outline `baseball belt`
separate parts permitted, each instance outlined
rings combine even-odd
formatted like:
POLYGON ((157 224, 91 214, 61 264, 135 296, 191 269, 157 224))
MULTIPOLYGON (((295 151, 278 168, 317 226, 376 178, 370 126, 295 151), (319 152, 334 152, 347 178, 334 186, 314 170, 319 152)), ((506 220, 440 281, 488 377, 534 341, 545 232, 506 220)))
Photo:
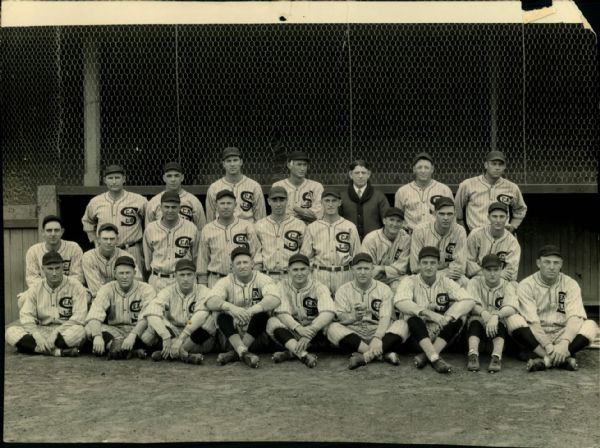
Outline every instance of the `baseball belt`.
POLYGON ((161 278, 173 278, 175 277, 175 273, 168 274, 164 274, 157 271, 153 269, 152 272, 152 274, 161 278))
POLYGON ((208 271, 208 274, 210 274, 223 278, 221 277, 226 277, 227 275, 228 274, 223 274, 211 271, 208 271))
POLYGON ((276 274, 278 275, 287 274, 288 271, 286 270, 274 271, 266 270, 261 271, 267 275, 276 274))
POLYGON ((125 250, 138 244, 142 242, 142 240, 141 238, 137 240, 137 241, 125 244, 119 245, 118 247, 125 250))
POLYGON ((331 272, 336 272, 347 271, 350 269, 350 265, 332 267, 328 267, 315 265, 314 267, 320 270, 323 270, 331 272))

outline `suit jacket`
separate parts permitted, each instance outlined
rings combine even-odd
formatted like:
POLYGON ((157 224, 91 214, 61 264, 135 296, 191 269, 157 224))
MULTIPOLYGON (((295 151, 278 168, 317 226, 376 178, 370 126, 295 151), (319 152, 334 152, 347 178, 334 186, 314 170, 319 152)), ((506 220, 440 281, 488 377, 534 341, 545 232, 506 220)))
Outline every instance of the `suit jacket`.
POLYGON ((354 188, 353 182, 350 181, 347 188, 341 192, 342 202, 340 209, 340 215, 352 222, 356 225, 361 241, 366 234, 383 226, 382 220, 386 211, 390 206, 388 201, 384 193, 373 188, 370 182, 368 182, 361 198, 359 198, 354 188))

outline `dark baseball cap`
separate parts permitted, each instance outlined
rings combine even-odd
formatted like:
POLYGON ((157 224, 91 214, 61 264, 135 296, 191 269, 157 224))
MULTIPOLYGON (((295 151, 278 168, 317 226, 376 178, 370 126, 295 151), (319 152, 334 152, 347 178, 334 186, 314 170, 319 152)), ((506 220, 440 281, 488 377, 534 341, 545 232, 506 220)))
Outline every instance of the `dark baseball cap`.
POLYGON ((330 187, 326 187, 328 188, 325 188, 321 196, 321 198, 323 198, 327 196, 333 196, 337 198, 337 199, 341 199, 341 194, 336 190, 330 187))
POLYGON ((562 258, 562 255, 560 250, 557 246, 553 245, 544 245, 538 252, 538 258, 548 256, 558 256, 558 257, 562 258))
POLYGON ((484 256, 481 264, 484 269, 491 267, 502 267, 503 263, 501 259, 495 254, 487 254, 489 255, 484 256))
POLYGON ((216 199, 217 201, 224 197, 230 197, 234 199, 236 199, 235 195, 232 190, 224 189, 222 190, 220 190, 216 195, 216 199))
POLYGON ((44 228, 47 223, 52 222, 58 222, 62 228, 63 226, 64 228, 63 222, 60 217, 59 217, 56 215, 48 215, 44 217, 42 223, 42 228, 44 228))
POLYGON ((364 252, 360 252, 353 257, 352 262, 352 266, 356 265, 360 262, 364 262, 373 263, 373 260, 370 254, 364 252))
POLYGON ((176 162, 172 161, 174 162, 169 162, 164 165, 163 172, 165 173, 169 171, 176 171, 180 173, 183 173, 182 167, 180 163, 176 162))
POLYGON ((236 147, 228 147, 223 150, 222 155, 222 160, 224 160, 230 157, 234 156, 239 157, 241 158, 241 154, 240 150, 236 147))
POLYGON ((421 152, 414 157, 413 162, 413 167, 418 161, 423 160, 427 160, 433 164, 433 159, 430 154, 429 154, 426 152, 421 152))
POLYGON ((162 194, 161 199, 161 203, 170 202, 181 203, 181 201, 180 197, 178 193, 174 191, 167 191, 162 194))
POLYGON ((442 196, 435 202, 434 207, 435 211, 437 211, 444 207, 450 206, 453 207, 455 206, 454 202, 451 198, 442 196))
POLYGON ((438 248, 431 246, 424 246, 420 251, 418 255, 418 259, 419 261, 424 258, 427 257, 431 257, 435 258, 439 260, 440 256, 440 252, 439 252, 438 248))
POLYGON ((402 219, 404 219, 404 211, 396 207, 391 207, 386 210, 384 217, 385 218, 392 216, 396 216, 402 219))
POLYGON ((116 268, 117 266, 124 265, 129 266, 135 269, 135 262, 133 258, 129 256, 121 256, 116 259, 114 267, 116 268))
POLYGON ((489 161, 499 160, 503 162, 507 162, 504 154, 500 151, 491 151, 486 155, 486 160, 489 161))
POLYGON ((56 251, 52 250, 44 254, 42 258, 42 265, 44 266, 54 264, 61 264, 63 263, 63 259, 61 255, 56 251))
POLYGON ((507 205, 500 202, 493 202, 488 208, 488 214, 495 210, 499 210, 503 211, 508 214, 508 209, 507 205))
POLYGON ((288 196, 287 192, 284 187, 278 186, 273 186, 270 190, 268 196, 270 198, 288 198, 288 196))
POLYGON ((287 159, 288 161, 299 160, 310 161, 310 159, 307 153, 302 151, 293 151, 288 154, 287 159))
POLYGON ((112 223, 102 223, 104 224, 100 225, 97 231, 98 236, 101 232, 102 232, 106 230, 114 231, 117 235, 119 232, 117 226, 112 223))
POLYGON ((294 263, 299 262, 303 263, 308 266, 310 266, 310 262, 308 257, 302 254, 297 253, 291 256, 288 261, 288 266, 290 266, 294 263))
POLYGON ((186 259, 181 259, 179 260, 178 260, 175 266, 175 272, 187 270, 196 271, 196 267, 192 260, 186 259))
POLYGON ((251 257, 252 256, 250 252, 246 247, 242 246, 237 246, 231 253, 231 260, 233 261, 236 257, 244 255, 251 257))
POLYGON ((114 165, 110 165, 105 168, 104 175, 106 176, 110 174, 117 173, 125 174, 125 172, 123 168, 119 165, 113 164, 114 165))

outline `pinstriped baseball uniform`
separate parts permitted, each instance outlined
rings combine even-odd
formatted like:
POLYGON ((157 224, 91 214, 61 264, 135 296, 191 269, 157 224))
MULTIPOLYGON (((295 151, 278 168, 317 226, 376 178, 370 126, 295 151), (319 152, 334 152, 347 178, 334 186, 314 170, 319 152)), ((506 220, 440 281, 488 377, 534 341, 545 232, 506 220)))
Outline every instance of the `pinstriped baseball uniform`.
MULTIPOLYGON (((80 283, 84 283, 84 278, 82 264, 83 251, 77 243, 71 241, 61 240, 60 246, 57 251, 63 259, 63 273, 77 279, 80 283)), ((27 250, 25 259, 26 261, 26 281, 28 288, 45 279, 42 268, 42 259, 44 254, 48 252, 45 241, 33 245, 27 250)))
POLYGON ((378 279, 389 286, 394 282, 398 281, 401 277, 407 274, 410 253, 411 237, 404 230, 400 230, 399 234, 394 241, 389 240, 382 228, 368 233, 363 240, 360 251, 367 253, 373 258, 374 264, 385 267, 385 277, 378 279))
POLYGON ((180 218, 178 223, 174 227, 170 228, 165 227, 160 220, 149 223, 144 233, 143 246, 146 263, 152 270, 165 274, 170 274, 174 272, 176 262, 180 259, 185 258, 195 261, 198 254, 199 240, 199 233, 197 227, 189 221, 180 218))
MULTIPOLYGON (((102 256, 99 249, 95 248, 87 251, 83 254, 82 264, 86 285, 94 298, 101 286, 113 280, 114 280, 114 264, 119 257, 124 256, 131 256, 124 250, 116 248, 112 256, 108 259, 102 256)), ((140 280, 143 278, 137 265, 134 276, 140 280)))
POLYGON ((217 218, 216 201, 216 196, 219 191, 224 190, 229 190, 233 192, 236 198, 236 207, 234 213, 236 217, 253 222, 260 220, 266 216, 266 208, 265 201, 261 186, 254 180, 242 175, 241 180, 234 184, 228 183, 224 177, 211 184, 207 192, 206 203, 206 214, 208 222, 210 222, 217 218))
POLYGON ((269 216, 258 221, 255 225, 256 233, 260 244, 263 269, 267 271, 282 271, 287 270, 289 257, 300 251, 306 227, 305 223, 291 215, 287 215, 284 220, 280 223, 269 216))
POLYGON ((424 188, 420 188, 415 181, 413 181, 399 188, 395 195, 394 206, 404 211, 406 224, 410 229, 414 229, 418 225, 423 223, 432 221, 434 218, 433 214, 435 201, 440 197, 448 197, 453 199, 453 194, 449 187, 435 180, 431 180, 430 184, 424 188))
POLYGON ((230 274, 225 277, 220 279, 211 290, 209 297, 217 297, 235 305, 246 309, 261 301, 264 296, 268 295, 272 295, 280 298, 280 291, 277 284, 268 276, 253 270, 252 277, 248 283, 243 283, 236 278, 234 274, 230 274))
POLYGON ((420 274, 417 274, 405 277, 400 283, 394 297, 394 305, 405 300, 410 300, 421 306, 442 314, 450 307, 451 302, 463 300, 476 300, 466 290, 460 287, 457 283, 438 272, 436 275, 436 279, 431 286, 424 282, 420 274))
POLYGON ((86 324, 93 319, 102 322, 107 318, 108 326, 133 325, 137 323, 139 314, 156 296, 156 292, 154 288, 146 283, 134 280, 131 289, 125 293, 120 287, 117 281, 112 281, 102 286, 98 291, 97 295, 92 304, 85 320, 86 324))
POLYGON ((274 183, 272 187, 281 186, 287 191, 288 197, 287 212, 292 215, 294 215, 293 207, 298 207, 312 211, 318 219, 322 218, 323 213, 321 201, 321 196, 323 192, 324 188, 322 184, 316 181, 308 179, 304 179, 304 181, 301 185, 297 187, 290 182, 289 179, 284 179, 274 183))
POLYGON ((519 243, 515 237, 509 232, 505 230, 502 237, 495 239, 491 234, 489 225, 472 231, 467 238, 467 276, 471 277, 481 272, 481 263, 484 256, 491 254, 495 254, 503 261, 503 270, 510 274, 511 280, 516 281, 517 277, 521 253, 521 248, 519 243))
MULTIPOLYGON (((199 199, 195 196, 182 188, 179 192, 180 201, 180 216, 189 221, 193 222, 197 227, 200 232, 207 222, 207 221, 203 207, 199 199)), ((162 216, 161 200, 164 191, 151 198, 147 206, 146 219, 146 227, 151 222, 160 220, 162 216)))
POLYGON ((517 304, 517 283, 501 278, 497 287, 489 287, 486 282, 484 276, 478 276, 468 281, 467 291, 472 298, 476 299, 483 309, 489 311, 500 310, 504 304, 517 304))
POLYGON ((510 222, 514 227, 518 227, 526 215, 527 207, 523 199, 522 193, 517 185, 507 179, 501 178, 493 185, 489 184, 484 175, 481 175, 464 180, 459 186, 456 196, 455 206, 456 208, 456 220, 463 220, 463 208, 466 208, 466 223, 471 231, 479 227, 487 226, 488 222, 488 207, 494 202, 500 202, 508 205, 511 213, 511 218, 510 222))
POLYGON ((310 277, 307 285, 300 289, 296 289, 290 280, 281 281, 278 285, 280 292, 281 304, 273 311, 277 315, 286 313, 291 315, 297 322, 304 326, 309 325, 321 312, 331 312, 335 314, 336 308, 330 292, 326 286, 310 277))
POLYGON ((464 275, 466 269, 467 255, 466 245, 467 241, 466 231, 463 227, 455 223, 452 224, 447 234, 443 236, 438 233, 435 229, 435 222, 431 222, 422 224, 416 227, 411 235, 410 266, 413 273, 419 272, 418 259, 418 255, 421 249, 426 246, 430 246, 437 247, 440 252, 440 270, 451 267, 455 267, 464 275))

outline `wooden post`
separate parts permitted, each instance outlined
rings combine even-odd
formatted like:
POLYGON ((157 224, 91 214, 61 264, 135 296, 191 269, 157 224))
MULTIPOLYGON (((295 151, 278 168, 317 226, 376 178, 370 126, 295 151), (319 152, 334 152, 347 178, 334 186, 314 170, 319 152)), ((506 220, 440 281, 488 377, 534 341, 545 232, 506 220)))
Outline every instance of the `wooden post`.
POLYGON ((96 186, 100 185, 100 158, 101 136, 100 109, 100 80, 98 56, 93 35, 89 36, 86 40, 84 47, 84 75, 83 79, 84 85, 84 123, 85 159, 84 186, 96 186))
POLYGON ((39 236, 41 239, 42 225, 43 218, 48 215, 58 215, 59 208, 58 205, 58 197, 55 185, 40 185, 37 189, 37 200, 38 226, 39 236))

